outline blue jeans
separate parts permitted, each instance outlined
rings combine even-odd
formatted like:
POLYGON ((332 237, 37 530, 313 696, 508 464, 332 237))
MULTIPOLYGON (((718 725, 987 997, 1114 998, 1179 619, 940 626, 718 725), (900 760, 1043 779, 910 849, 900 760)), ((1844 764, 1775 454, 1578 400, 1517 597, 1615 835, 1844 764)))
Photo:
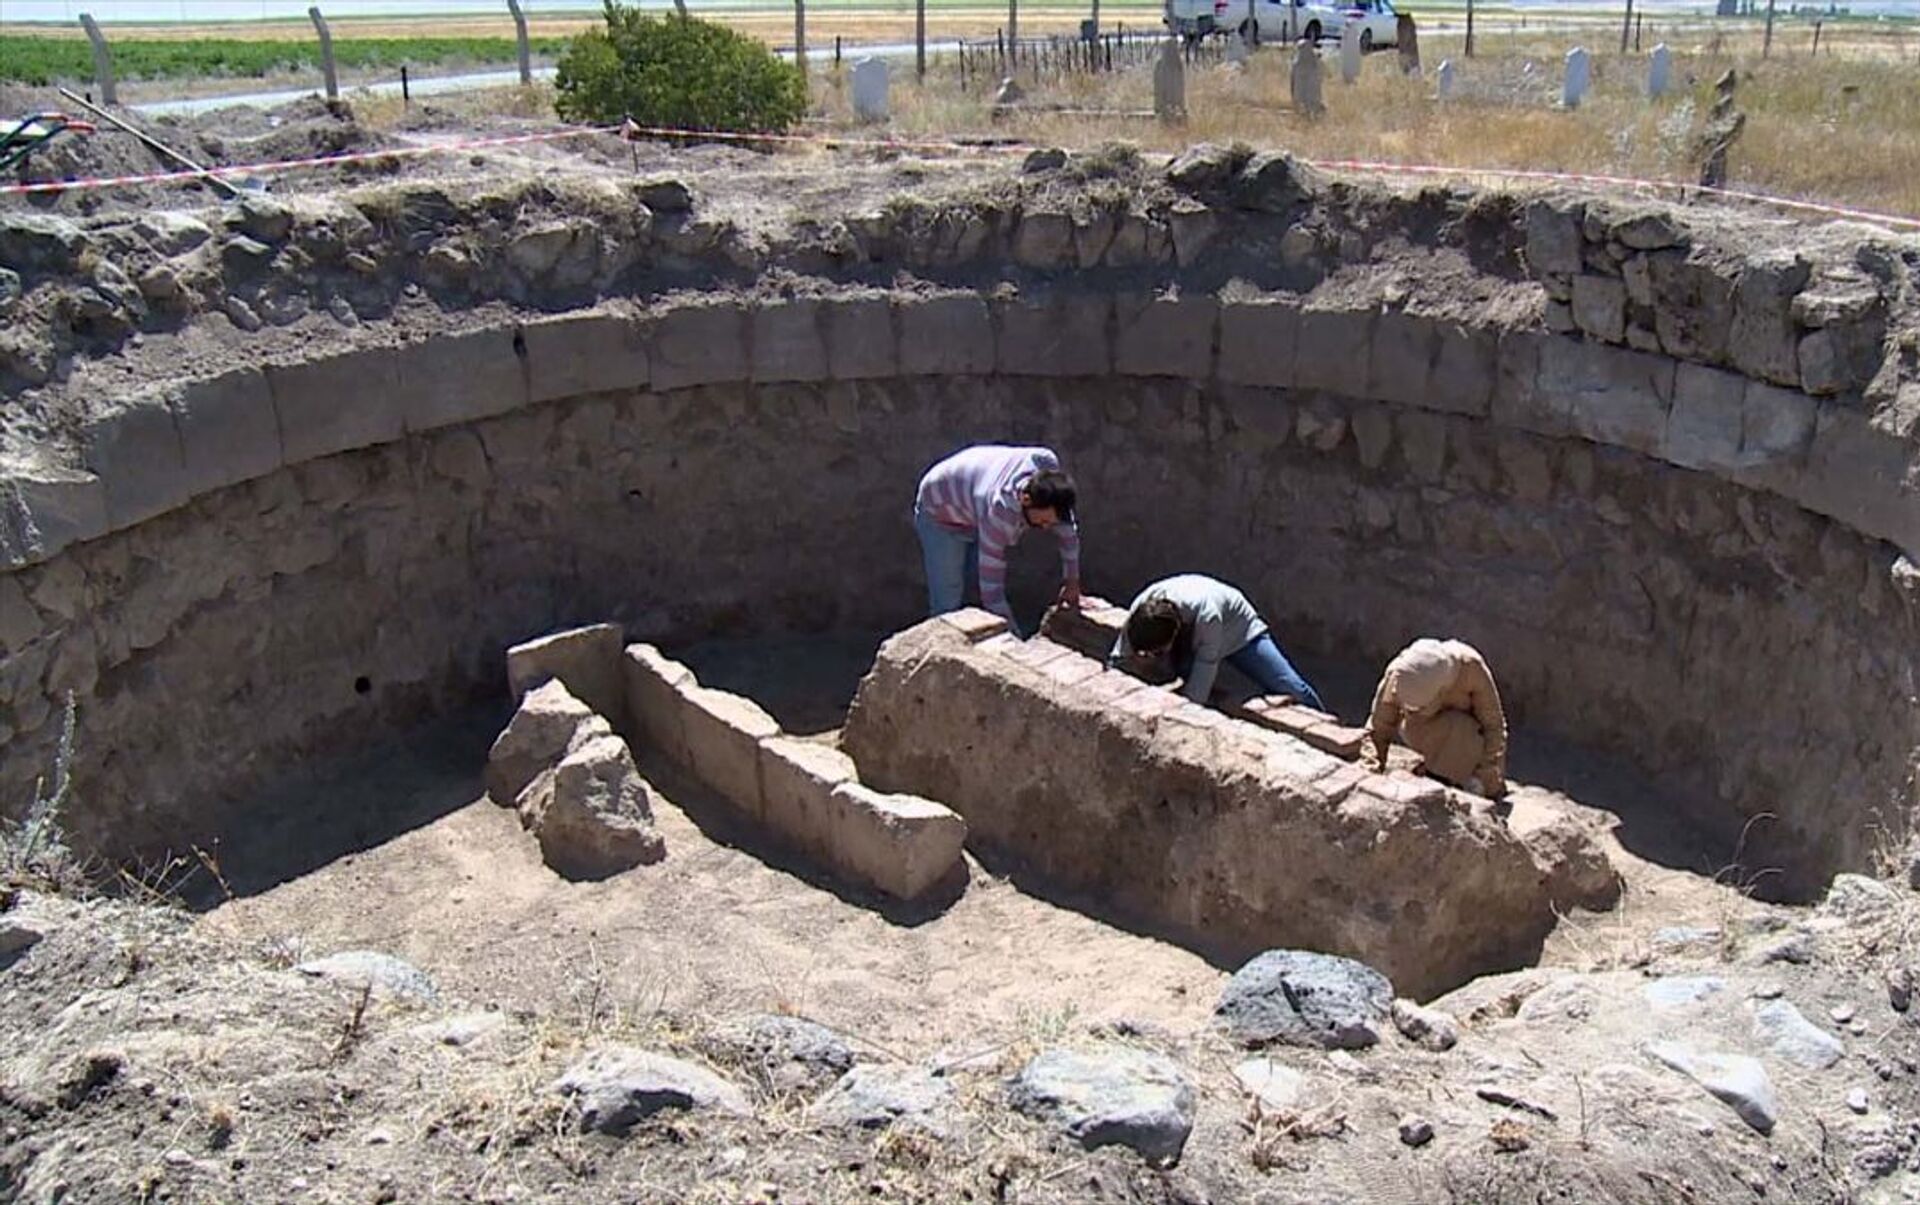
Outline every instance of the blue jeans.
POLYGON ((1317 694, 1289 662, 1269 634, 1262 635, 1227 658, 1228 663, 1251 679, 1267 694, 1285 694, 1313 709, 1323 711, 1328 710, 1317 694))
POLYGON ((978 579, 978 544, 970 533, 957 532, 939 525, 916 507, 914 515, 915 528, 922 546, 928 589, 929 615, 938 615, 957 610, 963 606, 969 580, 978 579))

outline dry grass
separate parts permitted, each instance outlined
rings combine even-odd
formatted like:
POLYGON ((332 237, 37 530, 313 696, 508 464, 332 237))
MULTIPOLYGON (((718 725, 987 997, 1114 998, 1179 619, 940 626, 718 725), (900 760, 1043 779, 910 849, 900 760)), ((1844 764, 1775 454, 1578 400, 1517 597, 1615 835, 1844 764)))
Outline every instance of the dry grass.
MULTIPOLYGON (((1577 112, 1557 108, 1561 69, 1540 39, 1512 39, 1513 49, 1460 61, 1460 96, 1442 104, 1431 80, 1401 76, 1391 54, 1371 57, 1355 86, 1342 85, 1330 59, 1326 115, 1313 120, 1291 109, 1285 51, 1262 52, 1243 70, 1211 64, 1189 69, 1188 123, 1167 127, 1139 116, 1151 107, 1151 68, 1142 66, 1110 74, 1055 76, 1022 68, 1031 112, 997 121, 991 113, 989 82, 974 76, 962 91, 956 62, 943 59, 921 88, 903 71, 888 135, 913 137, 1008 136, 1039 144, 1084 148, 1117 137, 1167 152, 1201 140, 1281 147, 1315 160, 1372 160, 1462 168, 1543 170, 1692 182, 1697 175, 1697 142, 1710 104, 1713 80, 1731 66, 1741 73, 1738 106, 1748 114, 1747 128, 1731 154, 1731 187, 1920 216, 1920 112, 1911 104, 1913 67, 1893 60, 1913 53, 1891 35, 1876 56, 1787 54, 1779 39, 1772 59, 1678 46, 1674 91, 1656 103, 1641 95, 1645 62, 1637 56, 1597 53, 1594 90, 1577 112)), ((853 129, 845 79, 830 71, 815 74, 816 105, 831 127, 853 129)), ((1448 50, 1436 44, 1426 50, 1429 65, 1448 50)))

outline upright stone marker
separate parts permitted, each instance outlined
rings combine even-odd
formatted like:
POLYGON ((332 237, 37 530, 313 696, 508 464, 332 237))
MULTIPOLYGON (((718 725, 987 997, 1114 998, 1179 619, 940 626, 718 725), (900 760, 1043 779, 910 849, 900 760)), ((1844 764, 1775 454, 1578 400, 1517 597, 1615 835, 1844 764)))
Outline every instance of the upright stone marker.
POLYGON ((1154 110, 1156 118, 1164 122, 1177 122, 1186 118, 1184 61, 1179 39, 1170 37, 1162 41, 1154 72, 1154 110))
POLYGON ((1360 43, 1360 22, 1356 20, 1348 20, 1344 25, 1341 36, 1341 73, 1344 83, 1348 85, 1355 84, 1361 73, 1362 59, 1360 43))
POLYGON ((857 62, 852 73, 852 102, 856 117, 863 122, 881 122, 887 120, 889 113, 889 71, 885 61, 867 56, 857 62))
POLYGON ((1576 47, 1568 52, 1565 59, 1565 69, 1563 89, 1563 106, 1568 109, 1576 109, 1589 89, 1591 81, 1591 63, 1589 53, 1583 48, 1576 47))
POLYGON ((1324 112, 1322 63, 1318 51, 1310 42, 1303 40, 1297 44, 1290 78, 1292 102, 1295 110, 1310 117, 1316 117, 1324 112))
POLYGON ((1245 64, 1250 54, 1250 49, 1245 38, 1236 33, 1228 36, 1225 57, 1228 62, 1234 64, 1245 64))
POLYGON ((1669 90, 1671 82, 1671 53, 1668 47, 1663 43, 1656 46, 1650 54, 1647 82, 1647 93, 1650 98, 1657 99, 1661 97, 1669 90))
POLYGON ((1442 61, 1437 70, 1437 99, 1444 101, 1451 99, 1455 88, 1455 68, 1450 59, 1442 61))
POLYGON ((1397 15, 1396 32, 1396 45, 1402 74, 1417 76, 1421 74, 1421 61, 1417 30, 1414 19, 1410 14, 1402 13, 1397 15))

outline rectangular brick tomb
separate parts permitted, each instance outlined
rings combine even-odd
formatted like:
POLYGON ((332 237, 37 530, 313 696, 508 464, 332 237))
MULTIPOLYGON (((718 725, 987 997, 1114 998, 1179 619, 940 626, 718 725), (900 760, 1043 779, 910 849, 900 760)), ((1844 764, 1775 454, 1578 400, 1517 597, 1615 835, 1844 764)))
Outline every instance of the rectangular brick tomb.
POLYGON ((982 612, 962 612, 926 621, 889 639, 860 686, 840 741, 867 785, 939 800, 966 818, 969 849, 1006 865, 1025 885, 1187 945, 1227 966, 1274 947, 1306 948, 1359 958, 1387 974, 1401 993, 1426 998, 1487 972, 1531 962, 1554 921, 1545 868, 1476 798, 1401 772, 1376 774, 1297 738, 1199 707, 1043 637, 1018 642, 982 612))

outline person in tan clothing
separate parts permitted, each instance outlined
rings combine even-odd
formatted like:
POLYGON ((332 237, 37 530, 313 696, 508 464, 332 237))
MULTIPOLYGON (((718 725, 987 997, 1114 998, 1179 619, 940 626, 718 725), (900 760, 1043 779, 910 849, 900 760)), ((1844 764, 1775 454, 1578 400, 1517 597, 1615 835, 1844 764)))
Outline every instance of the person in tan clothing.
POLYGON ((1507 728, 1503 708, 1490 670, 1480 653, 1462 641, 1423 639, 1414 641, 1388 664, 1375 695, 1369 725, 1375 769, 1385 770, 1388 745, 1397 734, 1424 758, 1426 773, 1455 785, 1468 787, 1493 800, 1506 795, 1507 728))

